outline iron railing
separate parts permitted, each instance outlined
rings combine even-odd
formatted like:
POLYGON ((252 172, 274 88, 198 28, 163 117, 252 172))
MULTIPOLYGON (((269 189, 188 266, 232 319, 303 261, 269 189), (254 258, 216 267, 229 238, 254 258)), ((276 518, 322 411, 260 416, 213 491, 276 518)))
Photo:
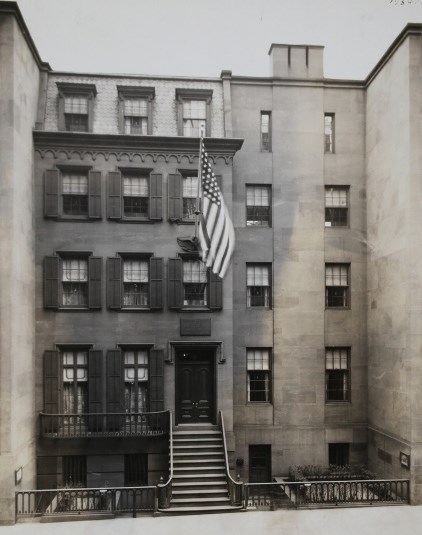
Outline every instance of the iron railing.
POLYGON ((110 514, 115 515, 119 514, 130 513, 135 517, 138 512, 152 512, 156 510, 156 487, 152 486, 139 487, 93 488, 71 488, 44 490, 31 490, 15 492, 16 519, 27 517, 50 515, 62 515, 101 514, 110 514))
POLYGON ((161 412, 137 413, 116 413, 52 414, 40 413, 40 435, 47 438, 75 438, 110 437, 153 436, 160 436, 169 433, 167 411, 161 412))
POLYGON ((230 502, 232 506, 241 506, 243 498, 243 483, 234 481, 230 474, 228 458, 227 448, 223 415, 222 411, 220 409, 219 414, 219 425, 222 433, 224 450, 225 459, 225 463, 226 479, 228 487, 229 492, 230 502))
POLYGON ((170 469, 169 478, 167 482, 163 484, 159 484, 157 487, 158 491, 158 506, 161 510, 169 507, 172 496, 173 469, 173 448, 172 413, 170 410, 168 413, 169 443, 169 453, 170 469))
POLYGON ((409 488, 409 480, 358 480, 336 481, 300 482, 254 483, 248 483, 244 485, 244 508, 267 508, 313 506, 330 506, 343 504, 350 505, 371 505, 380 503, 387 504, 408 504, 410 495, 409 488))

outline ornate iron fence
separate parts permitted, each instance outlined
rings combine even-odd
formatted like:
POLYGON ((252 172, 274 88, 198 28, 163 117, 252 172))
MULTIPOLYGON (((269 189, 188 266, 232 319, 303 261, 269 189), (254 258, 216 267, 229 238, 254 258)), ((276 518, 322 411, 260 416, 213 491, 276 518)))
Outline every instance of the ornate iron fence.
POLYGON ((40 413, 40 430, 41 436, 48 438, 78 438, 111 437, 150 436, 161 436, 169 433, 169 428, 168 411, 161 412, 137 413, 96 413, 74 414, 52 414, 40 413))

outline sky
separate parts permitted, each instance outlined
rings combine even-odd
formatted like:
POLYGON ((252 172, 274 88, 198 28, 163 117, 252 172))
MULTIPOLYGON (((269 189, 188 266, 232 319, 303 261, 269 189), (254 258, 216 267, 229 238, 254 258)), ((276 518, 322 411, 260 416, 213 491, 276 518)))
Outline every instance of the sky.
POLYGON ((422 23, 422 0, 17 0, 18 4, 41 57, 56 71, 139 74, 210 77, 219 77, 222 70, 232 70, 234 75, 269 76, 269 62, 268 53, 271 43, 324 45, 324 74, 326 78, 364 79, 408 21, 422 23))

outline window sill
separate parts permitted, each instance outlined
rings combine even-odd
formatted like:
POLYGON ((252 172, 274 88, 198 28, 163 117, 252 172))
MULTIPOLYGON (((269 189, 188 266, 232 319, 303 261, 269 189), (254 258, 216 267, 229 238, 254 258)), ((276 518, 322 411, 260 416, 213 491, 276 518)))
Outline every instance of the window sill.
POLYGON ((246 306, 246 309, 249 310, 272 310, 272 307, 270 306, 246 306))
POLYGON ((152 308, 148 307, 122 307, 119 309, 109 309, 119 312, 150 312, 152 308))
POLYGON ((272 402, 262 402, 252 401, 248 401, 247 403, 246 401, 246 406, 260 406, 271 407, 273 406, 272 402))
POLYGON ((101 310, 100 308, 77 307, 71 307, 61 306, 53 310, 64 312, 82 312, 80 311, 87 312, 101 310))
POLYGON ((45 216, 45 219, 52 219, 57 222, 79 222, 90 223, 98 221, 101 221, 102 217, 93 217, 91 218, 87 216, 57 216, 55 217, 45 216))
POLYGON ((343 406, 351 403, 350 400, 343 400, 345 401, 336 400, 330 401, 332 400, 326 400, 325 403, 326 405, 333 406, 340 405, 338 406, 343 406))
POLYGON ((351 310, 351 308, 350 306, 344 307, 339 307, 341 306, 335 307, 337 306, 327 306, 326 305, 325 310, 351 310))
POLYGON ((204 306, 205 307, 191 307, 185 306, 177 310, 180 312, 201 312, 199 313, 206 312, 210 313, 214 312, 214 310, 204 306))
POLYGON ((135 218, 123 217, 120 219, 112 219, 115 221, 122 223, 142 223, 151 224, 162 221, 162 219, 158 220, 153 220, 145 218, 135 218))

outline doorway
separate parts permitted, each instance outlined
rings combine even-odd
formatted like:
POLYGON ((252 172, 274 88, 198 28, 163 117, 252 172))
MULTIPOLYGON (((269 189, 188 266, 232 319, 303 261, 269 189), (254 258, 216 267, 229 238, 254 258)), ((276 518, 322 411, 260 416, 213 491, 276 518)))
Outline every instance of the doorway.
POLYGON ((176 355, 176 383, 175 387, 176 397, 176 424, 182 424, 215 423, 215 410, 216 404, 215 395, 216 391, 215 378, 215 351, 209 349, 189 347, 189 348, 179 348, 176 355))

